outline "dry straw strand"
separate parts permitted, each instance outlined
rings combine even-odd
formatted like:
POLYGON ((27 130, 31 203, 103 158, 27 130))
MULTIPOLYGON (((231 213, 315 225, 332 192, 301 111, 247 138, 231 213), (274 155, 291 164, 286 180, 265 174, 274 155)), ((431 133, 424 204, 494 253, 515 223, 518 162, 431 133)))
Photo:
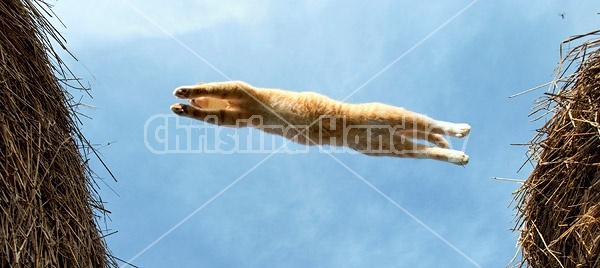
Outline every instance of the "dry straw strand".
POLYGON ((517 213, 516 229, 520 231, 519 241, 522 258, 518 266, 535 267, 600 267, 600 81, 600 47, 599 30, 567 39, 560 45, 561 59, 556 71, 557 75, 550 92, 544 93, 531 115, 542 114, 539 118, 549 118, 530 142, 529 160, 534 166, 534 170, 515 195, 517 213), (574 46, 564 50, 565 46, 574 46))
POLYGON ((2 0, 0 6, 0 197, 0 267, 116 267, 115 258, 111 256, 102 235, 98 222, 106 212, 95 188, 94 174, 87 165, 86 151, 94 151, 78 129, 77 106, 65 86, 74 77, 53 49, 52 44, 57 44, 64 49, 64 40, 46 18, 54 16, 49 5, 42 0, 2 0))

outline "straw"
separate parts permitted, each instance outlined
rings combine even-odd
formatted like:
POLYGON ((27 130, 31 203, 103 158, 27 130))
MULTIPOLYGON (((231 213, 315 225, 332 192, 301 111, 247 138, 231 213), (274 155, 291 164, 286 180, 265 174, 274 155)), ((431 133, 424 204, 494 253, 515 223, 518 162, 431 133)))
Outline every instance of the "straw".
POLYGON ((49 5, 42 1, 30 0, 2 0, 0 6, 0 212, 0 267, 116 267, 115 258, 110 255, 98 223, 107 212, 96 191, 93 171, 89 168, 87 155, 95 152, 78 128, 77 104, 67 90, 65 85, 80 86, 52 48, 52 43, 64 48, 64 39, 45 18, 54 16, 49 5))
POLYGON ((548 120, 538 131, 529 144, 529 161, 536 167, 515 195, 517 214, 516 229, 520 231, 519 241, 522 259, 516 266, 537 267, 600 267, 600 53, 597 49, 600 44, 599 30, 567 39, 561 45, 561 60, 557 68, 554 86, 539 99, 532 114, 548 120), (574 46, 570 49, 564 51, 563 46, 574 46))

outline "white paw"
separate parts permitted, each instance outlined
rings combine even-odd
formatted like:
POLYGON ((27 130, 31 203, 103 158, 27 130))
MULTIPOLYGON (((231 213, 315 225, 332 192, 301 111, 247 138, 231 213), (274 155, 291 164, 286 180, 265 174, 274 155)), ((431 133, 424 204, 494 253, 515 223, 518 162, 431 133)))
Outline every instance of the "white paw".
POLYGON ((454 124, 450 132, 456 137, 458 138, 462 138, 470 134, 471 126, 467 124, 463 123, 461 124, 454 124))
POLYGON ((448 154, 448 162, 459 165, 464 165, 468 164, 469 160, 469 156, 460 151, 452 151, 452 152, 448 154))

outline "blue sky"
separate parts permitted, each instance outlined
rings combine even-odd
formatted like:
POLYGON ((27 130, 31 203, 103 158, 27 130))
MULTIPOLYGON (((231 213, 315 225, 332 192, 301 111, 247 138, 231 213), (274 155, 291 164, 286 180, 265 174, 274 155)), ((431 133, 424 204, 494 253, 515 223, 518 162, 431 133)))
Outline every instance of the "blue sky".
MULTIPOLYGON (((526 158, 526 148, 509 145, 528 141, 541 122, 531 123, 527 117, 534 100, 544 89, 510 100, 507 96, 550 81, 559 56, 559 43, 567 37, 597 29, 600 9, 590 1, 316 1, 175 1, 137 0, 83 1, 68 0, 56 2, 55 11, 68 28, 58 27, 78 61, 62 56, 74 72, 91 86, 93 98, 84 97, 83 102, 98 108, 80 110, 94 119, 83 119, 83 131, 94 145, 115 142, 100 149, 105 161, 119 181, 113 182, 97 160, 91 166, 105 179, 99 192, 111 212, 107 227, 118 232, 106 239, 115 256, 141 267, 504 267, 515 253, 517 233, 509 231, 513 226, 512 192, 519 188, 517 183, 493 180, 492 176, 525 179, 532 167, 516 172, 526 158), (224 130, 187 119, 174 121, 168 106, 178 101, 171 93, 176 86, 230 79, 242 80, 256 86, 319 92, 340 100, 350 95, 348 102, 382 102, 420 112, 440 120, 468 123, 474 127, 468 140, 452 140, 453 147, 466 150, 472 160, 464 167, 435 161, 369 157, 351 153, 329 154, 290 145, 297 153, 272 153, 275 149, 254 153, 158 153, 146 144, 162 145, 153 133, 166 134, 169 146, 188 133, 176 126, 192 126, 199 131, 190 133, 214 144, 222 135, 251 135, 257 130, 224 130), (151 118, 166 118, 162 125, 151 118)), ((280 138, 254 136, 254 144, 264 138, 284 143, 280 138)), ((172 148, 185 148, 185 141, 172 148)))

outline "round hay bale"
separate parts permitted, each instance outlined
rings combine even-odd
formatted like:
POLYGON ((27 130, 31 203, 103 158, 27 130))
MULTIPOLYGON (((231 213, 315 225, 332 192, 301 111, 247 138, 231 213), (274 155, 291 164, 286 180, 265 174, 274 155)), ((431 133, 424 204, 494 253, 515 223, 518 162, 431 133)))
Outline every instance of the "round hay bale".
POLYGON ((574 42, 584 39, 588 40, 568 50, 557 68, 557 76, 552 90, 540 98, 533 112, 541 118, 549 118, 530 142, 530 160, 535 166, 533 171, 516 194, 518 214, 517 219, 517 230, 520 230, 520 243, 522 258, 519 266, 536 267, 600 267, 600 51, 596 49, 600 44, 598 37, 600 30, 571 38, 561 43, 561 54, 565 45, 572 46, 574 42))

